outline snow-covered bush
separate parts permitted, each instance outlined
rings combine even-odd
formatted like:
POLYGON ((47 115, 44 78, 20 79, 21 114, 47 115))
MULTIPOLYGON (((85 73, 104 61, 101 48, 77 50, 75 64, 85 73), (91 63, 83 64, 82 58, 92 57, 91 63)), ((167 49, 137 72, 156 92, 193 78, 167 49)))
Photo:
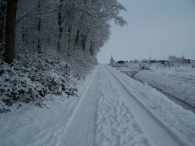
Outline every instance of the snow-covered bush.
POLYGON ((65 62, 61 60, 57 60, 53 59, 51 60, 41 55, 34 54, 30 54, 26 51, 25 53, 18 55, 17 59, 10 65, 0 60, 0 112, 4 112, 9 111, 9 107, 13 104, 19 102, 23 102, 27 103, 32 101, 35 102, 39 102, 48 94, 54 94, 58 95, 64 93, 68 95, 76 95, 75 82, 78 78, 78 75, 71 71, 70 65, 65 62))

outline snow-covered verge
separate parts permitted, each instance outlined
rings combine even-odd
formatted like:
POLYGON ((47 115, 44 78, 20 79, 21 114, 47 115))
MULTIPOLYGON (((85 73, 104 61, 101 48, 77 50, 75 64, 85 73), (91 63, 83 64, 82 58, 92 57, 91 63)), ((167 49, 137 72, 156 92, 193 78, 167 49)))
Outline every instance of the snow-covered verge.
POLYGON ((188 104, 193 107, 195 107, 195 69, 181 69, 179 70, 175 69, 171 68, 173 69, 158 69, 160 70, 155 69, 139 71, 134 77, 145 82, 171 95, 188 104))
POLYGON ((79 89, 77 93, 79 97, 75 95, 67 99, 68 95, 66 94, 59 95, 49 94, 45 96, 42 102, 45 106, 41 108, 32 102, 28 103, 22 103, 22 106, 18 109, 13 110, 7 113, 0 113, 0 145, 3 146, 33 146, 59 146, 63 138, 64 130, 66 128, 70 118, 75 110, 81 99, 80 97, 84 94, 86 86, 87 86, 94 71, 88 74, 87 73, 85 80, 77 81, 75 88, 79 89))
MULTIPOLYGON (((50 58, 50 59, 42 55, 35 54, 30 54, 28 51, 19 55, 15 61, 10 65, 0 60, 0 113, 7 112, 20 108, 24 104, 22 103, 27 103, 31 102, 35 104, 40 107, 42 107, 45 105, 41 103, 45 97, 50 94, 56 95, 60 95, 64 94, 72 96, 76 95, 77 90, 75 86, 77 82, 80 78, 80 75, 73 72, 70 65, 62 59, 58 59, 50 58)), ((79 64, 77 68, 79 69, 79 64)))
POLYGON ((22 107, 14 111, 7 113, 1 113, 0 116, 0 145, 3 146, 9 146, 13 145, 16 146, 45 145, 49 144, 50 145, 57 145, 56 138, 60 139, 62 135, 65 124, 66 123, 74 108, 77 103, 78 100, 75 98, 66 98, 66 96, 63 98, 59 96, 52 95, 48 95, 44 98, 46 98, 43 102, 46 106, 45 108, 41 108, 33 104, 23 104, 22 107), (60 122, 59 119, 63 119, 60 122), (44 134, 44 138, 43 140, 43 136, 44 134))
MULTIPOLYGON (((127 67, 119 68, 119 70, 124 70, 125 68, 128 72, 128 68, 130 70, 138 70, 140 71, 133 77, 147 83, 154 87, 155 87, 172 96, 184 102, 193 107, 195 107, 195 68, 192 68, 193 64, 176 64, 171 66, 159 64, 159 63, 154 64, 150 64, 150 68, 150 70, 139 70, 139 65, 138 63, 132 63, 127 65, 129 66, 127 67)), ((145 65, 148 66, 149 66, 149 65, 145 65)))

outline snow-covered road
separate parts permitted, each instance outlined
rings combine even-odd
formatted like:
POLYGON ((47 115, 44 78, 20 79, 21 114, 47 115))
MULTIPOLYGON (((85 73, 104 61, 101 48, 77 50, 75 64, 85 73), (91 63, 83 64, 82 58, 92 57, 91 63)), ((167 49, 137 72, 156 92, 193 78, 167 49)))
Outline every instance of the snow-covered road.
POLYGON ((18 146, 34 145, 41 146, 108 146, 169 146, 178 146, 180 145, 195 146, 195 115, 190 111, 185 110, 178 105, 174 103, 156 90, 145 83, 141 83, 134 80, 117 70, 107 65, 98 65, 88 78, 86 82, 83 86, 82 91, 79 98, 65 98, 59 102, 55 102, 53 103, 56 110, 52 110, 52 106, 39 112, 31 112, 35 109, 28 109, 28 112, 34 115, 26 116, 27 111, 0 115, 0 145, 5 146, 13 145, 18 146), (48 112, 51 108, 52 114, 48 112))
MULTIPOLYGON (((128 82, 120 76, 117 76, 113 70, 113 69, 107 66, 101 65, 97 67, 95 72, 84 94, 80 103, 72 117, 69 123, 68 127, 65 132, 64 139, 61 144, 61 146, 79 146, 90 146, 94 145, 99 146, 115 146, 144 145, 165 146, 169 145, 174 146, 184 145, 184 143, 165 125, 156 117, 133 95, 130 93, 132 92, 127 89, 131 88, 128 82)), ((145 97, 145 94, 140 95, 145 97)), ((142 92, 138 90, 137 92, 142 92)))
MULTIPOLYGON (((165 146, 170 145, 174 146, 178 145, 182 145, 182 144, 176 136, 154 116, 151 113, 137 98, 138 97, 133 96, 129 90, 130 86, 128 86, 128 82, 112 73, 112 70, 109 70, 110 74, 109 74, 112 81, 115 86, 120 94, 124 99, 126 102, 126 103, 129 108, 133 113, 136 119, 140 125, 144 132, 150 140, 151 145, 165 146)), ((145 96, 144 93, 143 96, 145 96)))

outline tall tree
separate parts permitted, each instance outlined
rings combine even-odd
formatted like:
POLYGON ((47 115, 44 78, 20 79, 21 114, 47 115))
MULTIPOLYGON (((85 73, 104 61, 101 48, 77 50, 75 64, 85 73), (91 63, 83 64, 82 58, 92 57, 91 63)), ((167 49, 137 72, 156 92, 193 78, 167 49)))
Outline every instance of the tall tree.
POLYGON ((6 0, 0 0, 0 56, 1 54, 0 58, 1 58, 4 50, 5 36, 5 27, 6 13, 6 0))
POLYGON ((16 18, 17 4, 17 0, 7 0, 7 5, 6 20, 6 24, 5 41, 5 54, 4 59, 5 57, 5 62, 9 63, 10 64, 12 63, 14 58, 15 52, 15 34, 16 18))

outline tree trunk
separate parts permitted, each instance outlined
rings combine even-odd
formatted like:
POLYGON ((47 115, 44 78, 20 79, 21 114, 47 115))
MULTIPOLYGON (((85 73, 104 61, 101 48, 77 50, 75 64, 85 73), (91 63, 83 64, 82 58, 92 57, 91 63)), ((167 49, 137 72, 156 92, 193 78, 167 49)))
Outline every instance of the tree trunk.
POLYGON ((94 44, 91 40, 90 42, 91 43, 90 46, 90 50, 89 48, 90 54, 91 55, 93 56, 94 54, 94 44))
POLYGON ((82 50, 84 53, 85 49, 86 37, 84 35, 82 38, 82 50))
MULTIPOLYGON (((5 40, 5 22, 6 18, 5 20, 6 14, 6 0, 1 0, 0 3, 0 53, 2 53, 3 53, 5 40)), ((0 54, 1 55, 3 54, 0 54)))
POLYGON ((63 0, 60 0, 60 3, 58 15, 58 19, 59 33, 58 38, 57 49, 60 53, 61 45, 61 40, 63 31, 62 24, 62 4, 63 0))
POLYGON ((68 25, 68 50, 72 49, 71 48, 71 38, 72 26, 70 25, 68 25))
POLYGON ((17 4, 17 0, 7 0, 7 5, 6 22, 6 26, 5 41, 6 45, 5 46, 5 54, 4 59, 5 57, 5 62, 8 62, 6 63, 11 64, 13 62, 15 51, 15 34, 16 18, 17 4))
MULTIPOLYGON (((74 48, 71 48, 75 46, 72 46, 71 42, 72 44, 72 39, 71 35, 73 28, 73 23, 69 23, 68 26, 68 51, 74 48)), ((74 2, 76 1, 74 0, 72 5, 70 7, 69 5, 69 10, 70 12, 68 16, 68 20, 69 22, 73 22, 74 20, 75 6, 74 2)))
POLYGON ((78 46, 79 40, 80 35, 79 37, 80 33, 79 29, 78 28, 77 33, 75 39, 74 50, 76 50, 78 46))
POLYGON ((39 11, 38 18, 37 28, 38 32, 38 36, 37 40, 38 38, 37 43, 38 53, 41 54, 42 53, 41 48, 41 41, 40 37, 41 23, 41 14, 40 9, 41 5, 40 0, 38 2, 38 13, 39 11))

